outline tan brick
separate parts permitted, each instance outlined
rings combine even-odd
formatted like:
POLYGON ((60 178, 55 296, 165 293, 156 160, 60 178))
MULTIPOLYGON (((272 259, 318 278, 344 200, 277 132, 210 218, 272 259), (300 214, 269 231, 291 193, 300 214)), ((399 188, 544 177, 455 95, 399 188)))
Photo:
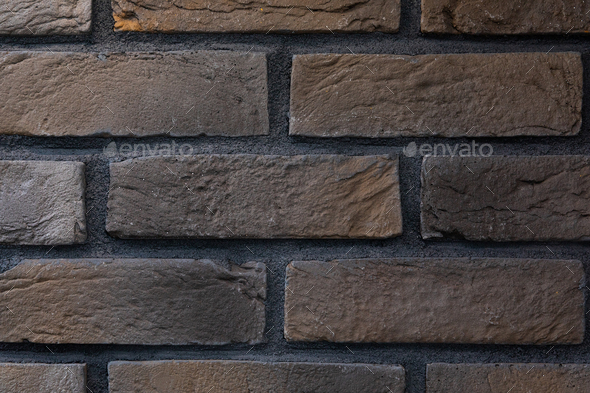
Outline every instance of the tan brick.
POLYGON ((205 392, 231 392, 235 393, 266 392, 280 393, 301 392, 328 393, 334 392, 347 393, 403 393, 405 386, 405 375, 403 367, 392 365, 364 364, 305 363, 272 363, 237 361, 195 361, 186 361, 109 362, 109 383, 110 393, 152 393, 169 392, 182 393, 205 392))
POLYGON ((423 238, 458 237, 470 240, 513 241, 570 240, 590 240, 590 218, 588 211, 590 200, 590 158, 585 156, 548 156, 518 157, 514 156, 456 157, 428 157, 424 159, 422 167, 421 224, 423 238))
POLYGON ((590 366, 586 364, 536 364, 532 363, 524 364, 440 364, 427 364, 427 393, 526 393, 535 392, 540 393, 544 392, 551 393, 588 393, 590 384, 590 366))
POLYGON ((126 344, 163 345, 168 344, 225 344, 243 342, 254 344, 264 341, 266 282, 265 265, 252 262, 226 269, 208 260, 174 259, 73 259, 69 260, 28 260, 0 275, 0 293, 5 307, 0 308, 0 342, 20 342, 25 340, 37 343, 126 344))
POLYGON ((504 53, 500 54, 444 54, 413 56, 387 55, 318 54, 294 56, 291 86, 290 134, 319 137, 342 137, 346 136, 369 137, 430 136, 465 137, 537 135, 560 136, 575 135, 580 131, 583 77, 580 53, 504 53))
POLYGON ((397 159, 386 156, 350 156, 328 155, 283 156, 236 155, 200 155, 192 156, 139 158, 111 164, 107 222, 107 231, 113 236, 123 238, 388 238, 401 234, 402 228, 397 159))
POLYGON ((400 16, 400 0, 330 0, 322 2, 288 2, 276 0, 240 3, 228 1, 209 3, 202 0, 173 2, 169 1, 160 2, 157 8, 148 0, 111 0, 116 31, 162 32, 167 33, 196 32, 209 32, 226 33, 235 32, 264 33, 315 32, 331 34, 337 32, 368 32, 377 31, 393 33, 398 31, 400 16))
POLYGON ((5 393, 86 393, 86 365, 82 364, 53 364, 31 363, 0 363, 0 392, 5 393))
POLYGON ((90 33, 91 29, 92 0, 3 0, 0 4, 0 35, 25 35, 29 36, 48 35, 63 35, 86 34, 90 33))
POLYGON ((584 295, 581 289, 584 283, 584 272, 580 261, 513 259, 402 259, 374 259, 292 262, 287 268, 285 298, 285 336, 288 341, 304 341, 408 343, 533 344, 580 344, 584 337, 584 295))
POLYGON ((26 245, 56 245, 82 243, 86 240, 85 202, 84 197, 85 190, 84 163, 78 162, 34 161, 0 161, 0 243, 26 245))
POLYGON ((470 34, 500 35, 511 34, 560 34, 564 35, 580 33, 588 33, 590 29, 590 4, 584 0, 567 0, 557 1, 549 0, 523 1, 487 0, 483 2, 479 0, 463 0, 459 2, 452 0, 422 0, 422 8, 421 31, 425 33, 470 34))
POLYGON ((192 51, 145 53, 135 52, 98 54, 62 52, 14 52, 0 52, 0 95, 2 102, 0 106, 0 133, 41 136, 124 136, 137 137, 158 135, 181 136, 214 135, 233 136, 268 135, 267 86, 266 58, 264 54, 222 51, 192 51))

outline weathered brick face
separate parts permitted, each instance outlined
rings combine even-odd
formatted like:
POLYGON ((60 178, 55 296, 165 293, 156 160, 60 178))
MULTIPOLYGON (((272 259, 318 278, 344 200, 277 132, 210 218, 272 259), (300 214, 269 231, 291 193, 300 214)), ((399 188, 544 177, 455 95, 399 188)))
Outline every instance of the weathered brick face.
POLYGON ((393 55, 314 54, 294 56, 291 84, 290 134, 320 137, 341 137, 346 136, 369 137, 430 136, 458 137, 509 136, 533 135, 540 136, 564 136, 578 134, 581 124, 582 84, 582 66, 580 53, 503 53, 499 54, 466 54, 407 56, 393 55))
POLYGON ((422 9, 421 30, 425 33, 464 34, 481 34, 492 35, 515 34, 567 34, 588 33, 590 29, 590 5, 585 0, 567 0, 563 1, 541 0, 537 1, 471 0, 454 1, 450 0, 422 0, 422 9))
POLYGON ((157 8, 149 1, 112 0, 113 15, 116 31, 130 31, 178 33, 188 32, 257 33, 298 33, 371 32, 376 31, 392 33, 398 31, 400 14, 400 0, 369 0, 365 1, 351 0, 330 0, 323 2, 302 1, 290 2, 275 0, 263 2, 240 2, 232 0, 211 3, 201 0, 191 2, 174 0, 159 1, 157 8))

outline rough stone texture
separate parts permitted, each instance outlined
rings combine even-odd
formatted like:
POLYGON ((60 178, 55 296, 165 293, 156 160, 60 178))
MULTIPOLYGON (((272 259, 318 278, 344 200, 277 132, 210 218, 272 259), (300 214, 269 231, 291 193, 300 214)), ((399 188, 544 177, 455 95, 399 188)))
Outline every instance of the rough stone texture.
POLYGON ((590 29, 590 3, 584 0, 537 0, 533 1, 521 0, 508 1, 504 0, 422 0, 421 31, 425 33, 470 34, 500 35, 507 34, 563 34, 588 33, 590 29))
POLYGON ((434 135, 451 137, 542 135, 576 135, 580 131, 583 75, 580 53, 559 53, 454 54, 413 56, 328 54, 294 55, 291 87, 290 134, 321 137, 361 136, 366 137, 428 136, 434 135))
POLYGON ((86 366, 83 364, 53 364, 31 363, 17 364, 19 363, 0 363, 0 392, 5 393, 86 393, 86 366))
POLYGON ((92 0, 3 0, 0 4, 0 35, 64 35, 87 34, 91 31, 92 0))
POLYGON ((588 393, 590 384, 590 365, 584 364, 537 364, 533 363, 523 364, 443 364, 427 364, 427 386, 426 393, 528 393, 532 392, 539 393, 588 393))
POLYGON ((394 365, 314 363, 272 363, 237 361, 151 361, 146 362, 110 362, 108 368, 110 393, 154 393, 169 392, 182 393, 205 392, 222 392, 245 393, 253 392, 278 393, 306 392, 323 393, 339 392, 344 393, 403 393, 405 386, 405 373, 403 367, 394 365))
POLYGON ((212 3, 202 0, 111 0, 116 31, 162 32, 166 33, 185 32, 248 32, 252 33, 307 32, 331 33, 340 32, 368 32, 377 31, 393 33, 398 31, 400 18, 400 0, 329 0, 322 2, 303 0, 292 2, 281 0, 242 2, 232 0, 212 3))
POLYGON ((142 158, 111 164, 107 224, 107 231, 113 236, 123 238, 386 238, 401 235, 402 227, 397 158, 393 159, 386 156, 349 156, 327 155, 286 156, 232 155, 198 155, 193 156, 142 158))
POLYGON ((0 161, 0 243, 27 245, 56 245, 82 243, 86 240, 85 202, 84 198, 85 190, 84 164, 80 162, 34 161, 0 161))
POLYGON ((38 343, 100 343, 161 345, 168 344, 224 344, 240 342, 257 343, 264 341, 266 282, 265 265, 252 262, 228 270, 208 260, 170 259, 74 259, 70 260, 26 260, 0 276, 0 293, 5 307, 0 308, 0 342, 20 342, 25 340, 38 343))
POLYGON ((63 52, 0 52, 0 101, 0 133, 45 136, 144 136, 159 135, 182 136, 212 135, 239 136, 268 134, 267 89, 266 59, 264 54, 220 51, 187 51, 158 53, 94 54, 63 52))
POLYGON ((590 240, 590 157, 576 156, 492 157, 428 157, 424 159, 421 174, 422 187, 421 196, 421 225, 423 238, 450 237, 471 240, 514 241, 571 240, 590 240))
POLYGON ((432 343, 514 344, 580 344, 584 337, 584 271, 580 261, 512 259, 402 259, 380 259, 292 262, 287 268, 285 299, 285 337, 289 341, 432 343))

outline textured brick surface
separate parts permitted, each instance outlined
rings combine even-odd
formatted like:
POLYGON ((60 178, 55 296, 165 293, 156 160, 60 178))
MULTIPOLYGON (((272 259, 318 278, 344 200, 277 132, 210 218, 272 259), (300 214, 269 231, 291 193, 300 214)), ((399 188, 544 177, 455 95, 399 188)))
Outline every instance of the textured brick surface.
POLYGON ((446 364, 427 364, 427 386, 426 393, 527 393, 531 392, 542 393, 588 393, 590 384, 590 365, 583 364, 446 364))
POLYGON ((0 35, 69 35, 90 33, 91 23, 92 1, 88 0, 3 0, 0 4, 0 35))
POLYGON ((508 1, 502 0, 464 0, 460 1, 452 0, 422 0, 422 10, 421 31, 427 33, 468 34, 485 34, 489 35, 504 34, 544 34, 548 33, 563 34, 588 33, 590 29, 590 4, 584 0, 564 0, 560 1, 546 0, 527 1, 523 0, 508 1))
POLYGON ((438 343, 517 344, 581 343, 584 336, 584 297, 583 293, 584 273, 581 263, 577 261, 508 259, 363 259, 352 260, 292 262, 287 268, 287 278, 285 294, 285 337, 290 341, 438 343))
POLYGON ((84 164, 80 162, 34 161, 0 161, 0 243, 36 245, 55 245, 81 243, 86 240, 86 228, 84 195, 85 191, 84 164))
POLYGON ((323 137, 352 136, 371 137, 422 136, 469 137, 484 136, 551 135, 575 135, 580 131, 583 80, 581 56, 577 53, 508 53, 504 54, 463 54, 407 56, 388 55, 315 54, 294 56, 291 87, 290 134, 323 137))
POLYGON ((24 261, 15 267, 0 275, 0 291, 4 307, 0 311, 0 341, 4 342, 73 343, 159 344, 223 344, 239 342, 257 343, 262 341, 265 324, 266 273, 264 264, 251 262, 228 270, 207 260, 155 259, 74 259, 70 260, 34 260, 24 261))
POLYGON ((399 29, 400 9, 400 0, 329 0, 322 2, 299 1, 289 2, 275 0, 247 2, 239 2, 232 0, 227 0, 211 3, 201 0, 190 1, 182 0, 160 0, 157 7, 148 0, 112 0, 113 14, 115 22, 115 30, 124 31, 163 32, 169 33, 178 32, 256 32, 260 33, 295 32, 318 32, 330 34, 336 32, 369 32, 374 31, 395 32, 399 29))
POLYGON ((124 54, 95 54, 60 52, 15 52, 0 52, 0 101, 1 133, 46 136, 85 136, 89 135, 144 136, 156 135, 183 136, 210 135, 239 136, 268 134, 266 58, 264 54, 218 51, 146 53, 132 52, 124 54))
POLYGON ((384 156, 368 156, 358 157, 330 155, 285 156, 229 155, 198 155, 190 157, 163 157, 134 159, 111 164, 111 182, 108 205, 107 230, 111 235, 122 238, 384 238, 400 235, 402 229, 397 160, 384 156))
POLYGON ((59 364, 25 363, 21 364, 13 363, 0 363, 0 391, 3 393, 86 393, 86 366, 83 364, 59 364))
POLYGON ((423 238, 450 237, 459 237, 471 240, 513 241, 563 240, 590 240, 590 158, 585 156, 563 156, 507 157, 487 157, 428 157, 423 160, 422 169, 421 224, 423 238))
POLYGON ((392 365, 361 364, 305 363, 273 363, 234 361, 154 361, 152 362, 109 362, 109 384, 111 393, 157 393, 164 392, 187 393, 211 391, 241 393, 255 392, 276 393, 304 392, 325 393, 337 392, 346 393, 404 393, 405 375, 403 367, 392 365))

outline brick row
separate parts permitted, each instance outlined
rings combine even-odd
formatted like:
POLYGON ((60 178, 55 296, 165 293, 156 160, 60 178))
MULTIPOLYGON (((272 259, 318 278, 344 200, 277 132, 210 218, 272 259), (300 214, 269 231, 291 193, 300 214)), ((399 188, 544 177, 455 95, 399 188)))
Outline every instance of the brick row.
POLYGON ((228 136, 268 135, 267 86, 266 58, 264 54, 251 52, 207 51, 192 51, 144 53, 140 52, 95 54, 63 52, 0 52, 0 98, 2 96, 0 133, 39 136, 122 136, 137 137, 158 135, 171 136, 221 135, 228 136))
POLYGON ((145 345, 184 344, 225 344, 243 342, 252 344, 262 342, 265 324, 266 273, 264 264, 252 262, 226 269, 207 260, 155 259, 72 259, 68 260, 27 260, 0 275, 0 293, 3 303, 0 313, 0 342, 71 343, 96 344, 141 344, 145 345))
POLYGON ((0 243, 28 245, 56 245, 82 243, 87 239, 84 196, 85 192, 84 164, 80 162, 32 161, 2 161, 0 163, 0 243))
POLYGON ((315 155, 295 156, 222 155, 198 155, 189 157, 155 157, 134 159, 110 164, 110 187, 106 228, 110 235, 121 238, 386 238, 401 235, 402 227, 397 158, 385 156, 361 156, 315 155))
POLYGON ((353 393, 403 393, 405 389, 405 373, 402 366, 370 364, 296 363, 273 363, 234 361, 195 361, 188 361, 111 362, 108 367, 110 393, 130 393, 134 392, 151 393, 167 392, 186 393, 214 391, 219 392, 272 392, 276 393, 303 392, 328 393, 332 392, 353 393))
MULTIPOLYGON (((309 341, 402 343, 536 344, 580 344, 584 336, 584 272, 581 262, 572 260, 483 259, 411 259, 403 258, 292 262, 286 269, 284 336, 289 341, 309 341)), ((0 275, 0 293, 5 307, 0 310, 0 342, 162 345, 252 343, 264 343, 266 282, 265 264, 252 262, 226 268, 209 260, 166 259, 64 259, 60 260, 26 260, 0 275)))
POLYGON ((404 343, 536 344, 580 344, 584 336, 584 295, 582 291, 584 280, 584 272, 580 261, 509 259, 363 259, 359 260, 338 260, 330 262, 308 261, 295 261, 287 266, 285 300, 285 336, 288 341, 306 341, 404 343))
POLYGON ((290 134, 319 137, 384 137, 415 136, 473 137, 532 136, 560 136, 575 135, 580 131, 583 77, 580 53, 504 53, 500 54, 454 54, 410 56, 388 55, 316 54, 294 56, 291 84, 290 134))
POLYGON ((588 213, 590 198, 590 158, 586 156, 543 156, 521 157, 512 156, 466 157, 425 157, 422 164, 421 217, 422 235, 425 239, 446 237, 480 241, 486 240, 501 241, 590 240, 590 217, 588 213))

